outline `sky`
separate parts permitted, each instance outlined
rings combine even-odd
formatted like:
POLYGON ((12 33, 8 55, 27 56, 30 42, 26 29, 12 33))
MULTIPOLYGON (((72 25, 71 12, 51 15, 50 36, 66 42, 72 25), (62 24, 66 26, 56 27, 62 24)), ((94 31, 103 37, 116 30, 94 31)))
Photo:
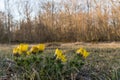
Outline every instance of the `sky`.
POLYGON ((4 11, 4 0, 0 0, 0 11, 4 11))
MULTIPOLYGON (((17 6, 13 4, 17 3, 18 5, 19 1, 19 0, 10 0, 11 5, 12 4, 10 8, 11 8, 12 12, 12 14, 15 20, 19 20, 21 16, 19 16, 18 11, 16 7, 17 6)), ((4 3, 5 0, 0 0, 0 11, 5 12, 5 8, 4 3)), ((22 1, 29 1, 27 0, 20 0, 22 1)), ((29 0, 31 1, 33 0, 29 0)))
MULTIPOLYGON (((4 0, 0 0, 0 11, 4 11, 4 0)), ((59 1, 60 0, 58 0, 58 1, 59 1)))
MULTIPOLYGON (((13 15, 15 20, 19 20, 21 16, 19 16, 18 9, 17 11, 16 5, 13 4, 18 4, 19 2, 19 0, 10 0, 10 3, 13 5, 9 8, 11 8, 13 14, 11 15, 13 15)), ((0 0, 0 11, 5 12, 5 8, 4 3, 5 0, 0 0)), ((38 4, 37 1, 39 0, 33 1, 35 0, 20 0, 23 1, 30 1, 31 4, 38 4)), ((33 6, 35 10, 36 8, 36 11, 37 11, 37 6, 34 5, 35 6, 33 6)), ((59 2, 61 0, 54 0, 54 1, 59 2)), ((53 0, 45 0, 47 1, 51 1, 53 0)), ((33 14, 34 16, 34 13, 38 13, 37 12, 34 12, 33 14)), ((43 1, 44 1, 44 0, 40 0, 43 1)), ((20 5, 21 5, 21 4, 20 3, 20 5)))
MULTIPOLYGON (((10 8, 11 8, 12 15, 13 15, 15 20, 19 20, 21 17, 18 12, 18 8, 17 10, 16 5, 13 4, 16 4, 16 1, 18 5, 19 2, 19 0, 11 0, 10 1, 12 5, 10 8)), ((30 1, 31 5, 32 4, 34 5, 32 5, 35 10, 34 11, 32 14, 35 15, 37 12, 37 8, 40 8, 37 6, 33 4, 35 3, 36 4, 38 3, 36 2, 40 0, 21 0, 20 1, 30 1)), ((6 0, 0 0, 0 11, 4 11, 3 12, 5 11, 4 1, 6 0)), ((78 1, 82 1, 81 3, 84 4, 84 0, 83 1, 82 0, 78 0, 78 1)), ((59 0, 54 0, 53 1, 57 2, 61 1, 59 0)), ((47 1, 52 1, 52 0, 45 0, 47 1)), ((106 0, 104 1, 109 1, 110 0, 106 0)), ((116 1, 118 0, 114 0, 112 1, 116 1)), ((43 0, 41 0, 41 1, 45 1, 43 0)), ((92 0, 88 0, 90 1, 92 0)), ((20 5, 22 5, 21 3, 20 5)), ((87 0, 85 0, 85 1, 86 1, 87 0)), ((101 0, 98 0, 99 1, 101 0)), ((107 3, 108 2, 106 2, 106 3, 107 3)), ((85 4, 85 6, 86 6, 86 5, 85 4)), ((23 17, 23 16, 22 15, 22 17, 23 17)), ((96 0, 96 1, 97 1, 97 0, 96 0)))

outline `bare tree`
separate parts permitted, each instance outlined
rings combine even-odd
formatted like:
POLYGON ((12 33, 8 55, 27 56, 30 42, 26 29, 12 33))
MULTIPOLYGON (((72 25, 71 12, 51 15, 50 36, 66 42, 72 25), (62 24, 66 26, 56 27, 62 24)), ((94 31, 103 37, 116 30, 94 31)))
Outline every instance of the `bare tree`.
POLYGON ((10 0, 4 0, 5 6, 5 14, 6 14, 5 18, 5 22, 6 26, 5 24, 7 33, 8 38, 8 42, 11 43, 11 37, 12 39, 11 31, 12 21, 11 8, 10 10, 11 5, 10 4, 10 0))

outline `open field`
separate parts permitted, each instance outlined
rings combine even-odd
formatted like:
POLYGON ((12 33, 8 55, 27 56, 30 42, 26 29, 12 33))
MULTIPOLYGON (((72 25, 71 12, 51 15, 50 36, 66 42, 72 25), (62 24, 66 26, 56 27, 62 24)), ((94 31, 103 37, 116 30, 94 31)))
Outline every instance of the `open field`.
MULTIPOLYGON (((66 47, 71 48, 76 47, 74 48, 79 47, 83 47, 92 48, 90 47, 95 48, 120 48, 120 42, 105 42, 107 43, 103 42, 99 42, 87 43, 82 42, 68 43, 62 43, 58 42, 60 43, 55 42, 53 43, 46 43, 47 46, 52 47, 52 46, 57 47, 55 46, 62 47, 66 47)), ((11 48, 16 46, 17 44, 12 45, 6 44, 0 44, 0 50, 10 49, 11 48)), ((30 44, 31 46, 35 44, 30 44)))
MULTIPOLYGON (((84 79, 82 80, 120 80, 120 43, 118 42, 119 43, 114 42, 110 43, 87 43, 77 42, 75 43, 46 43, 46 48, 45 53, 53 53, 55 49, 56 48, 60 48, 62 49, 64 53, 69 54, 73 52, 77 49, 81 47, 84 47, 89 53, 90 51, 90 56, 86 59, 86 63, 82 69, 81 68, 80 76, 84 77, 84 79)), ((17 45, 4 45, 6 44, 2 45, 1 43, 0 48, 0 62, 1 60, 0 67, 0 76, 4 76, 5 75, 4 71, 5 73, 5 68, 3 67, 2 62, 5 58, 10 58, 12 57, 11 52, 12 54, 12 48, 16 46, 17 45)), ((34 44, 30 45, 31 46, 34 44)))
POLYGON ((0 80, 120 80, 120 0, 0 0, 0 80), (18 43, 24 43, 19 45, 18 43), (29 43, 29 46, 25 43, 29 43), (36 44, 38 43, 44 43, 42 44, 36 44))

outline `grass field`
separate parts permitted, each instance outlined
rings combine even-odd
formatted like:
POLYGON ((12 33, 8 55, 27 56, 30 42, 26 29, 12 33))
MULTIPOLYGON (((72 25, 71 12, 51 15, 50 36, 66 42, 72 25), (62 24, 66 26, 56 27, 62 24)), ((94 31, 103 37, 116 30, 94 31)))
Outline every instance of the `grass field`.
MULTIPOLYGON (((81 77, 77 80, 81 80, 81 78, 82 76, 82 80, 120 80, 120 43, 114 43, 116 42, 110 43, 82 43, 79 42, 75 43, 46 43, 46 48, 45 53, 51 54, 50 53, 54 52, 55 48, 59 48, 63 50, 64 53, 69 54, 73 52, 80 47, 84 47, 89 53, 90 51, 90 56, 86 58, 86 63, 79 73, 79 77, 81 77)), ((7 45, 3 44, 5 45, 0 45, 0 77, 4 76, 5 74, 6 76, 6 68, 8 68, 4 65, 3 64, 4 59, 8 58, 12 58, 11 52, 12 54, 12 48, 16 46, 17 45, 7 45)))

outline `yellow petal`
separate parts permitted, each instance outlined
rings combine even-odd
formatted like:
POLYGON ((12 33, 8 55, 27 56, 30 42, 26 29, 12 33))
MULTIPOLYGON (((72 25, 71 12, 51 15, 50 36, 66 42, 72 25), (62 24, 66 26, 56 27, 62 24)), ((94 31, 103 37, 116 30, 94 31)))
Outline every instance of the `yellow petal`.
POLYGON ((84 49, 82 48, 79 49, 75 52, 78 54, 83 54, 84 49))
POLYGON ((58 49, 55 50, 55 55, 60 55, 58 56, 62 55, 62 51, 58 49))
POLYGON ((88 55, 89 57, 89 54, 85 49, 81 48, 77 50, 76 53, 79 54, 81 54, 85 59, 88 55))
POLYGON ((38 44, 37 46, 39 50, 40 51, 44 51, 45 47, 45 44, 38 44))
POLYGON ((28 44, 20 44, 18 47, 21 52, 26 52, 28 49, 28 44))
POLYGON ((85 51, 83 54, 84 59, 85 58, 89 56, 89 53, 85 51))
POLYGON ((66 55, 62 55, 61 57, 61 61, 64 62, 68 61, 67 60, 65 56, 66 55))
POLYGON ((27 55, 30 55, 32 53, 29 51, 27 51, 27 55))
POLYGON ((30 50, 30 52, 34 53, 38 53, 39 51, 38 47, 37 46, 33 46, 30 50))
POLYGON ((17 54, 18 53, 18 49, 16 48, 13 49, 13 54, 17 54))
POLYGON ((62 62, 66 62, 67 60, 65 56, 64 54, 63 56, 62 50, 56 49, 55 54, 57 56, 56 59, 58 59, 62 61, 62 62))

